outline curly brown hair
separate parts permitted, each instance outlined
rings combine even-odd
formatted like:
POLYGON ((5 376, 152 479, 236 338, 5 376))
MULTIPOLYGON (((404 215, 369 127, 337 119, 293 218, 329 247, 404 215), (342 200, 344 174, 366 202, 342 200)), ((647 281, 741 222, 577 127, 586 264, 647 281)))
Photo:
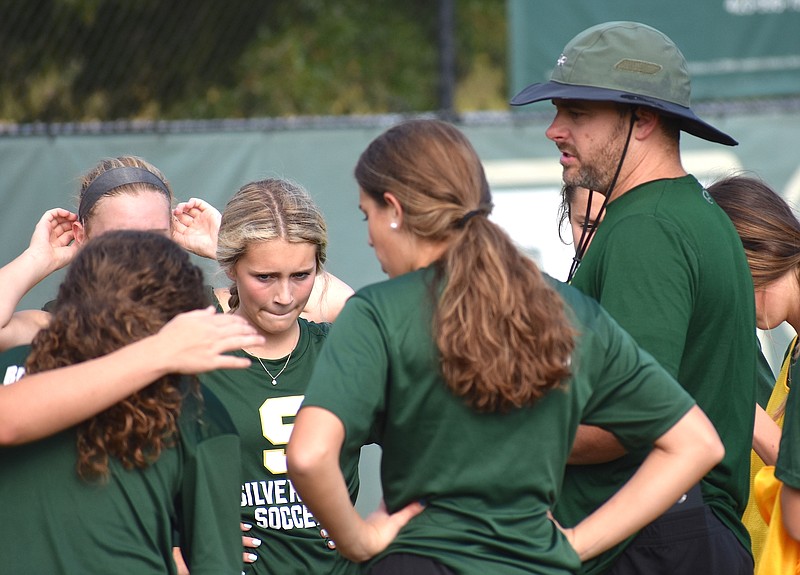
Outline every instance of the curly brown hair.
MULTIPOLYGON (((176 314, 208 306, 208 299, 201 270, 190 262, 189 255, 171 240, 160 235, 141 231, 112 231, 90 241, 80 252, 70 267, 60 288, 50 324, 35 337, 26 366, 27 373, 40 372, 77 363, 101 356, 155 333, 176 314)), ((143 468, 158 459, 163 449, 174 444, 177 436, 177 419, 186 393, 199 394, 197 380, 176 374, 170 374, 79 425, 77 432, 78 458, 77 467, 79 475, 86 480, 107 480, 109 456, 117 458, 126 469, 143 468)))
POLYGON ((432 241, 449 242, 450 246, 437 264, 440 278, 447 278, 436 303, 434 330, 443 377, 450 389, 478 411, 495 412, 532 404, 570 375, 570 360, 576 334, 566 314, 563 301, 532 261, 519 250, 505 232, 488 218, 492 208, 491 193, 478 155, 465 136, 455 126, 436 120, 413 120, 393 127, 374 140, 362 154, 355 169, 355 177, 362 190, 380 204, 385 204, 384 193, 390 191, 403 206, 403 225, 414 235, 432 241))

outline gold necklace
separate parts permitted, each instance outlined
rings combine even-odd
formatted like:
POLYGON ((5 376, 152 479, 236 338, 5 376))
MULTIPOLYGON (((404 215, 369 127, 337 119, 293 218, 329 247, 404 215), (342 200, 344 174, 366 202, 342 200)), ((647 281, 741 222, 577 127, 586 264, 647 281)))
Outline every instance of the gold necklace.
POLYGON ((288 366, 293 350, 288 353, 287 359, 284 365, 280 371, 275 375, 271 374, 271 373, 266 367, 260 357, 247 353, 258 360, 262 367, 272 380, 272 384, 273 386, 277 385, 277 379, 285 370, 288 366))

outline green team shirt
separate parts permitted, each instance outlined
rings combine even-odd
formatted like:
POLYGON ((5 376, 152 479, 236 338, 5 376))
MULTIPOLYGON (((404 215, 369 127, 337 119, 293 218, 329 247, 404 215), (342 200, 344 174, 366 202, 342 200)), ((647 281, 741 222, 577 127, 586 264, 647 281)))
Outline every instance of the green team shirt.
MULTIPOLYGON (((201 375, 201 381, 215 392, 230 413, 241 439, 242 446, 241 491, 240 503, 241 521, 253 525, 248 535, 262 539, 259 549, 247 550, 258 555, 256 563, 245 565, 245 573, 270 574, 315 574, 357 572, 357 566, 344 559, 337 551, 329 549, 320 534, 321 527, 300 499, 286 473, 285 448, 293 428, 294 418, 302 402, 315 363, 328 334, 329 324, 315 324, 300 318, 300 337, 286 368, 277 378, 277 384, 273 387, 271 378, 257 360, 252 358, 252 364, 247 370, 221 370, 201 375)), ((354 501, 358 490, 358 458, 347 469, 348 486, 354 501)), ((265 366, 274 376, 286 365, 286 358, 275 360, 262 360, 265 366)), ((236 355, 250 357, 241 350, 236 355)))
POLYGON ((773 390, 776 380, 775 375, 761 348, 760 341, 756 338, 759 347, 757 357, 757 404, 765 410, 773 390))
MULTIPOLYGON (((240 464, 239 441, 228 416, 215 396, 204 389, 202 404, 193 395, 186 398, 179 422, 179 441, 175 447, 164 449, 159 459, 144 470, 126 470, 116 459, 110 458, 110 478, 106 484, 87 483, 77 476, 76 430, 72 428, 37 442, 0 449, 0 563, 2 572, 58 575, 96 573, 134 573, 138 575, 176 573, 172 552, 174 529, 180 534, 186 559, 193 575, 239 574, 241 570, 241 537, 238 525, 238 468, 240 464)), ((22 365, 25 355, 23 348, 16 348, 15 355, 7 353, 0 357, 4 371, 22 365), (10 361, 14 356, 23 360, 16 364, 10 361)))
POLYGON ((6 385, 14 383, 20 379, 25 374, 24 364, 31 350, 31 345, 24 345, 12 348, 0 353, 0 372, 3 376, 2 384, 6 385))
MULTIPOLYGON (((787 399, 778 457, 775 472, 776 477, 791 487, 800 490, 800 394, 792 391, 794 381, 800 380, 800 362, 793 361, 790 367, 788 382, 790 389, 787 399)), ((793 347, 790 343, 789 350, 793 347)))
MULTIPOLYGON (((740 519, 748 499, 749 469, 756 390, 757 349, 752 279, 740 240, 729 219, 693 176, 653 181, 633 189, 611 202, 572 284, 596 300, 689 392, 713 423, 727 450, 724 459, 701 482, 704 499, 719 519, 732 530, 745 548, 750 549, 749 536, 740 519)), ((607 464, 568 467, 561 501, 556 509, 556 517, 567 524, 574 523, 605 501, 628 478, 645 454, 636 451, 607 464)), ((585 564, 585 573, 602 573, 622 550, 621 546, 585 564)))
POLYGON ((546 515, 558 497, 564 467, 579 423, 585 421, 611 428, 630 449, 651 444, 691 408, 693 402, 680 386, 595 303, 570 287, 552 282, 566 300, 570 316, 580 334, 572 361, 573 377, 531 407, 500 414, 480 414, 450 392, 440 375, 437 350, 431 336, 433 270, 425 269, 362 289, 346 303, 319 358, 303 405, 328 409, 343 422, 346 434, 341 461, 346 464, 356 458, 363 443, 375 437, 383 448, 381 479, 387 509, 394 511, 413 501, 426 500, 426 509, 405 526, 384 554, 405 552, 432 557, 460 574, 568 574, 579 569, 579 557, 546 515))

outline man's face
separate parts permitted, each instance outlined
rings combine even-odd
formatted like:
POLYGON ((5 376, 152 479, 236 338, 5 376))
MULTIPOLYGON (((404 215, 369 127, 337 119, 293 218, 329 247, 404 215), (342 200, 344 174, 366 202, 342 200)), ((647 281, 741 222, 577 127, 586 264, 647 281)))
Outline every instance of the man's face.
POLYGON ((619 107, 609 102, 596 102, 581 100, 553 100, 556 110, 556 116, 546 131, 546 136, 553 141, 562 153, 560 160, 563 170, 563 179, 566 184, 594 190, 603 193, 607 192, 621 157, 627 133, 628 114, 621 114, 619 107))

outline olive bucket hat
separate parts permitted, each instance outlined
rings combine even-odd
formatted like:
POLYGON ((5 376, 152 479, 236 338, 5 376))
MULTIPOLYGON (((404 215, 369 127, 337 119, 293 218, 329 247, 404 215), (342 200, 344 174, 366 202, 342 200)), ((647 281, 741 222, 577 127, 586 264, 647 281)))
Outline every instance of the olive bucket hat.
POLYGON ((700 119, 690 108, 691 87, 686 61, 679 49, 666 35, 647 25, 633 22, 609 22, 591 27, 579 34, 568 43, 559 58, 548 82, 529 85, 511 100, 511 104, 518 106, 549 99, 573 99, 620 102, 653 108, 662 113, 679 119, 681 129, 702 139, 731 146, 739 144, 733 138, 700 119))

